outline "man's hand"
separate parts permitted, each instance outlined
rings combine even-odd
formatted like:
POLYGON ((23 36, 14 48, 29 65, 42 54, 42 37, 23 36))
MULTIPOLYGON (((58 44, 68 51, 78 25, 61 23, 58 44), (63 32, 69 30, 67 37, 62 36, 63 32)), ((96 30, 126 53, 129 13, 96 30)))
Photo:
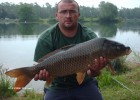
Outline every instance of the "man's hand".
POLYGON ((47 72, 44 68, 44 70, 40 70, 39 74, 36 74, 34 78, 35 81, 40 80, 41 80, 45 81, 49 79, 49 75, 48 70, 47 72))
POLYGON ((88 64, 89 70, 87 70, 87 74, 90 76, 96 77, 96 76, 100 75, 101 71, 100 70, 102 69, 108 64, 109 60, 105 58, 101 57, 99 59, 95 59, 94 62, 94 64, 92 65, 89 64, 89 66, 88 64))

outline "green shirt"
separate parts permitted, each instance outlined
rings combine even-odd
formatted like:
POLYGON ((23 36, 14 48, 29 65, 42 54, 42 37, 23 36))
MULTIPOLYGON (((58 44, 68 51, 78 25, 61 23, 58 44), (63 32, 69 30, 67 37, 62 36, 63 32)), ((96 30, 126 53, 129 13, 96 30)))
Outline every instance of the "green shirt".
MULTIPOLYGON (((38 61, 38 59, 42 58, 42 57, 50 52, 51 52, 64 46, 72 44, 77 44, 97 37, 95 33, 90 29, 81 25, 82 24, 78 23, 78 29, 76 35, 74 37, 70 38, 63 35, 58 26, 58 23, 54 25, 43 32, 40 36, 38 40, 37 45, 35 51, 34 60, 37 61, 38 61)), ((53 80, 52 85, 48 88, 50 89, 54 89, 65 88, 69 87, 67 88, 78 86, 78 84, 76 78, 76 74, 71 74, 73 75, 70 75, 62 77, 58 77, 53 80)), ((85 79, 84 80, 83 84, 88 81, 92 79, 86 75, 85 79)))

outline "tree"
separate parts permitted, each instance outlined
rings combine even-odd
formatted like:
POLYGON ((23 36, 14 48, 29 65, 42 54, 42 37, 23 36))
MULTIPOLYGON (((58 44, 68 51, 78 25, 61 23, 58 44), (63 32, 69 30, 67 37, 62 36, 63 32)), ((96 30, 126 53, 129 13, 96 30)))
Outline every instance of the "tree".
POLYGON ((31 22, 35 20, 35 16, 31 5, 27 4, 22 4, 21 8, 20 8, 18 13, 19 15, 19 20, 25 22, 26 21, 27 22, 31 22))
POLYGON ((102 2, 100 2, 99 6, 99 10, 100 14, 99 15, 99 19, 102 21, 114 21, 115 19, 118 15, 118 10, 116 6, 111 3, 107 2, 106 4, 103 0, 102 2))
POLYGON ((0 18, 6 18, 7 14, 5 10, 2 8, 0 8, 0 18))

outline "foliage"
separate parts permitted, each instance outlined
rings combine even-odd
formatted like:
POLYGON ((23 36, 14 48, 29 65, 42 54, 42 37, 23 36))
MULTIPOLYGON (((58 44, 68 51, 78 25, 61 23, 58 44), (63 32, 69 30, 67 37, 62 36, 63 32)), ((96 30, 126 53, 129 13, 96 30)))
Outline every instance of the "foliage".
POLYGON ((11 98, 5 99, 8 100, 43 100, 43 94, 42 93, 38 93, 34 90, 30 89, 32 90, 26 90, 22 93, 19 93, 18 95, 10 97, 11 98))
POLYGON ((81 16, 80 18, 97 18, 99 16, 99 12, 98 8, 90 7, 80 6, 80 10, 81 16))
POLYGON ((5 2, 6 3, 1 3, 0 6, 0 18, 4 18, 2 19, 6 18, 15 19, 17 18, 17 12, 19 8, 19 6, 11 3, 5 2))
POLYGON ((49 18, 48 21, 49 23, 52 22, 56 23, 58 21, 54 18, 49 18))
MULTIPOLYGON (((36 3, 32 3, 30 4, 24 3, 16 4, 5 2, 0 4, 0 20, 1 18, 3 19, 8 18, 12 19, 16 19, 20 17, 24 17, 24 20, 28 18, 29 19, 31 19, 33 17, 32 21, 33 20, 35 16, 35 20, 36 19, 54 18, 55 16, 56 8, 51 5, 48 3, 47 3, 42 7, 36 3), (24 14, 28 14, 28 16, 22 15, 23 13, 24 12, 24 14), (18 16, 19 14, 19 11, 20 13, 20 16, 18 16), (25 12, 25 7, 26 9, 26 13, 25 12), (24 11, 22 12, 20 12, 21 11, 19 10, 24 11)), ((140 7, 139 7, 132 9, 125 8, 119 9, 114 5, 108 2, 107 3, 103 2, 101 2, 99 6, 99 8, 92 7, 80 6, 80 11, 81 15, 80 18, 98 18, 99 16, 105 18, 110 18, 110 20, 111 20, 117 17, 121 18, 134 19, 132 18, 139 19, 140 19, 140 7)))
POLYGON ((135 59, 139 60, 137 61, 140 62, 140 52, 133 52, 135 57, 135 59))
POLYGON ((112 61, 112 65, 115 70, 117 73, 117 74, 121 74, 126 72, 130 70, 127 65, 126 62, 126 58, 128 57, 121 57, 117 59, 112 61))
POLYGON ((24 100, 40 100, 42 98, 43 100, 43 95, 35 92, 35 90, 25 90, 23 94, 22 93, 22 97, 24 97, 24 100))
POLYGON ((12 84, 8 77, 5 75, 5 72, 8 70, 4 69, 1 68, 0 71, 0 99, 5 99, 12 96, 16 94, 11 87, 12 87, 12 84))
POLYGON ((107 21, 105 22, 111 21, 111 22, 115 20, 115 19, 118 15, 118 11, 116 10, 118 10, 116 6, 108 2, 106 4, 103 0, 99 5, 99 13, 100 11, 99 17, 101 21, 107 21))
POLYGON ((23 22, 31 22, 35 20, 35 19, 34 15, 35 17, 33 10, 31 6, 27 4, 23 4, 19 10, 18 14, 19 16, 19 20, 23 22))
POLYGON ((112 77, 110 72, 109 72, 105 70, 103 70, 101 75, 97 77, 97 79, 99 82, 99 87, 112 86, 116 85, 115 84, 114 80, 113 82, 111 78, 112 77))
POLYGON ((120 9, 119 14, 120 17, 127 19, 140 19, 140 7, 138 8, 138 7, 133 9, 125 8, 120 9))

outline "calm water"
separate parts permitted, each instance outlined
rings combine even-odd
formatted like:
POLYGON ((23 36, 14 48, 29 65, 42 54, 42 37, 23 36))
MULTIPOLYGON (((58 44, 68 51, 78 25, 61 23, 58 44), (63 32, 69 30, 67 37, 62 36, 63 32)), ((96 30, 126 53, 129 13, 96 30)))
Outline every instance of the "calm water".
MULTIPOLYGON (((3 67, 11 69, 20 67, 29 66, 35 63, 33 60, 35 47, 37 42, 38 37, 41 32, 48 28, 51 24, 45 25, 47 24, 0 24, 0 64, 3 64, 3 67)), ((88 26, 93 29, 96 34, 100 37, 104 37, 112 39, 120 42, 130 46, 135 52, 140 52, 140 24, 128 23, 126 23, 122 25, 107 24, 101 25, 90 23, 82 23, 86 26, 88 26)), ((40 81, 36 82, 32 81, 27 87, 28 89, 33 88, 38 91, 42 91, 43 85, 45 83, 40 81)))

